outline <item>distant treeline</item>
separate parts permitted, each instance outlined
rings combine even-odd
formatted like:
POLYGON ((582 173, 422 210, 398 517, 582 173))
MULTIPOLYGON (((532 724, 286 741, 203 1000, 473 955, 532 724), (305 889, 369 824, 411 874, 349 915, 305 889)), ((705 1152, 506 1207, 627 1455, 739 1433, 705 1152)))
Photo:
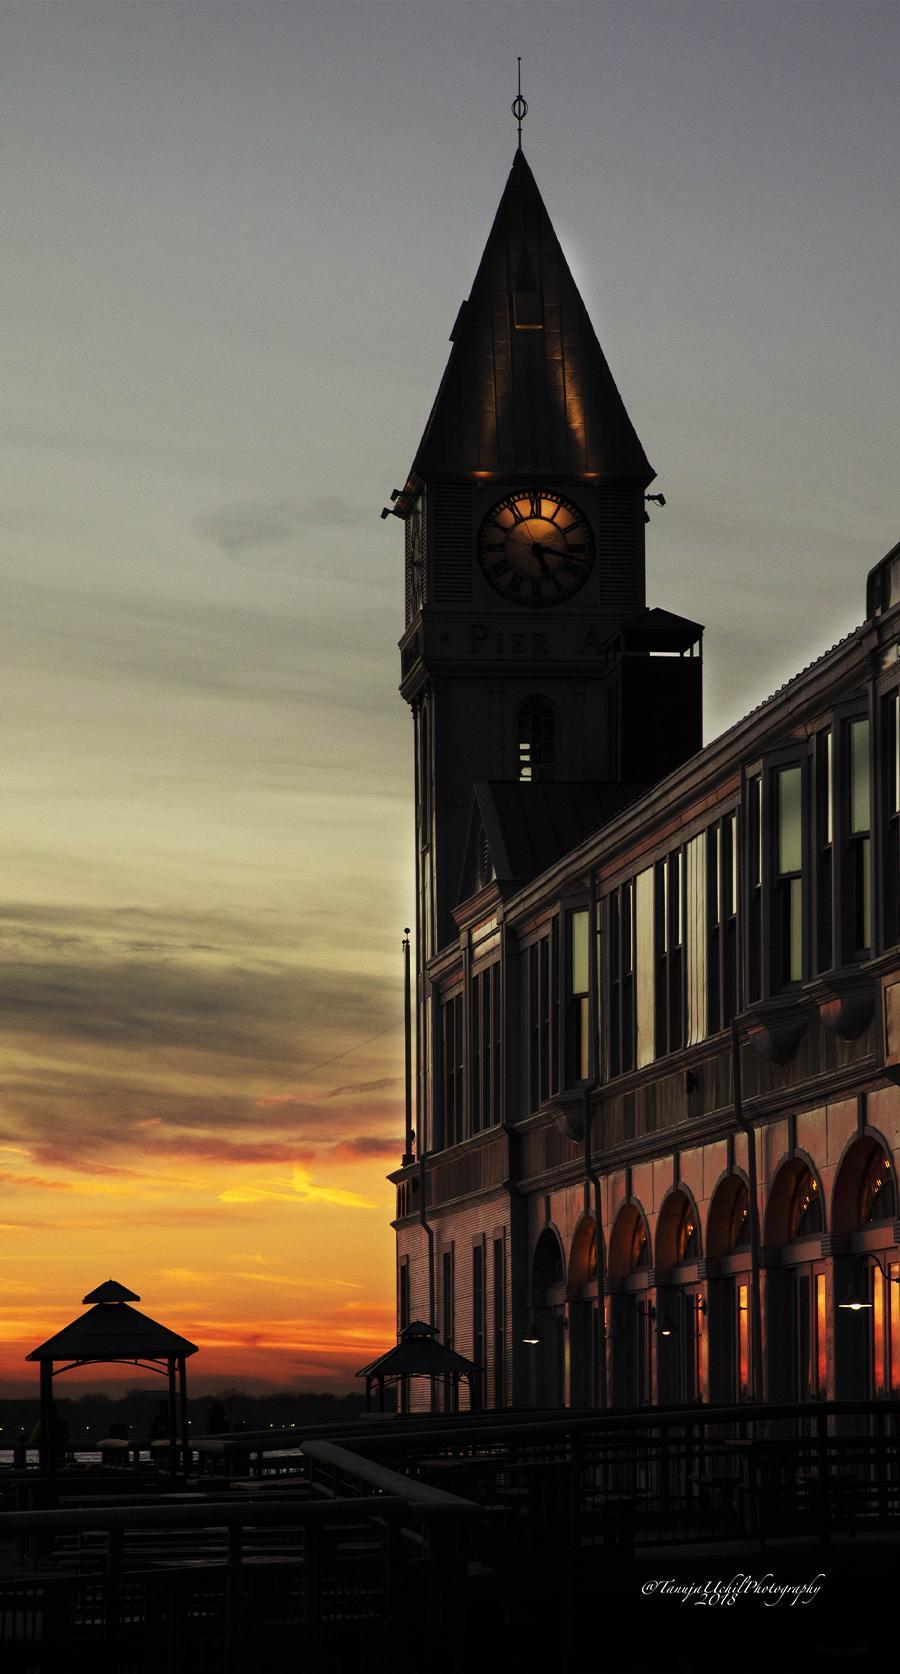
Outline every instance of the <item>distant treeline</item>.
MULTIPOLYGON (((365 1409, 364 1395, 355 1392, 341 1396, 329 1393, 282 1392, 270 1394, 249 1394, 236 1389, 225 1389, 215 1394, 188 1398, 188 1410, 191 1432, 199 1437, 206 1433, 209 1412, 214 1402, 223 1406, 230 1427, 255 1431, 273 1428, 303 1427, 353 1418, 365 1409)), ((96 1392, 73 1398, 57 1397, 56 1410, 67 1426, 69 1441, 75 1443, 82 1437, 99 1440, 109 1435, 111 1426, 127 1425, 136 1439, 145 1440, 161 1398, 165 1399, 165 1384, 161 1378, 159 1387, 130 1389, 119 1398, 96 1392)), ((0 1399, 0 1448, 11 1447, 20 1431, 30 1434, 39 1417, 39 1402, 35 1399, 0 1399)))

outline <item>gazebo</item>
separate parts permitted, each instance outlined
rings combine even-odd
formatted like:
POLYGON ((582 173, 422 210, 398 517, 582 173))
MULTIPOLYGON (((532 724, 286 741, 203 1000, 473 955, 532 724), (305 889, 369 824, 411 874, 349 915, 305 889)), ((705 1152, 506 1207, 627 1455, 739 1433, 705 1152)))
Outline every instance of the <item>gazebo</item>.
POLYGON ((461 1377, 467 1377, 471 1393, 481 1388, 483 1369, 437 1340, 437 1328, 421 1321, 414 1321, 402 1330, 396 1345, 355 1374, 366 1379, 366 1409, 371 1411, 371 1395, 373 1386, 378 1384, 379 1410, 384 1411, 385 1383, 395 1383, 407 1377, 451 1378, 454 1397, 454 1407, 458 1406, 459 1381, 461 1377))
POLYGON ((185 1472, 190 1466, 187 1416, 186 1359, 197 1352, 197 1346, 129 1305, 141 1298, 111 1278, 83 1297, 83 1304, 93 1304, 89 1310, 29 1354, 26 1360, 40 1363, 40 1469, 50 1475, 54 1468, 53 1418, 54 1414, 54 1377, 81 1366, 96 1363, 132 1364, 167 1377, 168 1399, 169 1461, 173 1476, 177 1470, 177 1416, 180 1420, 185 1472))

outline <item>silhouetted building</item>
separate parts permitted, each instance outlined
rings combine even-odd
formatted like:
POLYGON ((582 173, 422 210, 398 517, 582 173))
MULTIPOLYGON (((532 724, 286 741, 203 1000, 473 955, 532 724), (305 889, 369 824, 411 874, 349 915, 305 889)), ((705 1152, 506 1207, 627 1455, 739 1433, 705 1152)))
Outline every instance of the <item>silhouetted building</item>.
MULTIPOLYGON (((484 1368, 487 1404, 621 1404, 862 1395, 900 1390, 900 1227, 895 1180, 900 1129, 900 857, 900 547, 870 574, 864 624, 711 744, 701 748, 701 626, 646 603, 644 570, 645 496, 654 474, 630 422, 524 156, 517 154, 469 297, 453 327, 451 356, 411 472, 392 504, 406 531, 406 628, 401 644, 402 691, 415 719, 417 1159, 397 1172, 398 1327, 430 1320, 443 1342, 484 1368)), ((435 1401, 453 1398, 436 1379, 435 1401)))

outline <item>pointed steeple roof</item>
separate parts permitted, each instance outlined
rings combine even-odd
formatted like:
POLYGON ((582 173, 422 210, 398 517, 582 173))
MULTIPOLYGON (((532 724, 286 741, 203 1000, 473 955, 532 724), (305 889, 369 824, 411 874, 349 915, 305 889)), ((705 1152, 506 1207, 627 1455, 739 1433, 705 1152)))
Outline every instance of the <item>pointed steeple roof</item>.
POLYGON ((517 151, 469 297, 462 307, 452 334, 453 348, 411 474, 425 480, 457 478, 479 472, 513 476, 524 473, 558 478, 594 475, 606 480, 630 478, 645 486, 655 476, 626 411, 524 154, 517 151))

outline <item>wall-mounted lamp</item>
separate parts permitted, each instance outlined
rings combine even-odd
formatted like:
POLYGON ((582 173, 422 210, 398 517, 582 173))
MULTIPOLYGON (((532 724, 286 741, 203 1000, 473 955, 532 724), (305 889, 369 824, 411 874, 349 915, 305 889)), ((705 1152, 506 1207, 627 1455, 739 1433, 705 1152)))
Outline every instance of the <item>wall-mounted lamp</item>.
POLYGON ((881 1259, 876 1252, 860 1252, 854 1256, 846 1296, 838 1305, 841 1309, 857 1312, 867 1309, 872 1309, 873 1304, 868 1292, 868 1287, 863 1275, 863 1270, 867 1261, 874 1261, 881 1271, 886 1281, 900 1284, 900 1277, 889 1273, 881 1259))
MULTIPOLYGON (((678 1332, 677 1320, 673 1320, 669 1307, 665 1305, 659 1329, 659 1335, 667 1338, 678 1332)), ((678 1287, 666 1287, 670 1289, 677 1289, 678 1293, 689 1298, 698 1315, 705 1315, 707 1311, 706 1299, 701 1296, 694 1298, 693 1292, 686 1286, 678 1287)))

